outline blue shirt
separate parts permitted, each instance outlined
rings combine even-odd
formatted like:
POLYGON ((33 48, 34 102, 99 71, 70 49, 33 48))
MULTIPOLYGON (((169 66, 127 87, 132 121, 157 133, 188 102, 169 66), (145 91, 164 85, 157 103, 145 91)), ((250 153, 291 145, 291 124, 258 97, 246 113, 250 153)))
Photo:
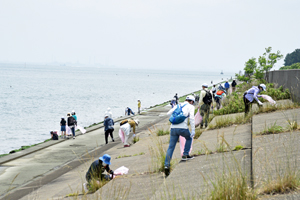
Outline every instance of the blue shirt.
POLYGON ((257 86, 253 86, 253 87, 249 89, 246 93, 247 93, 245 96, 245 98, 249 100, 251 102, 255 99, 256 101, 261 103, 258 99, 257 97, 261 97, 261 95, 257 95, 261 92, 257 86))
POLYGON ((230 86, 228 82, 226 82, 224 86, 226 87, 224 88, 229 88, 230 86))
POLYGON ((107 129, 112 129, 114 125, 114 121, 110 118, 109 117, 104 120, 105 131, 109 130, 107 129))
POLYGON ((72 115, 72 116, 77 122, 77 116, 76 115, 72 115))

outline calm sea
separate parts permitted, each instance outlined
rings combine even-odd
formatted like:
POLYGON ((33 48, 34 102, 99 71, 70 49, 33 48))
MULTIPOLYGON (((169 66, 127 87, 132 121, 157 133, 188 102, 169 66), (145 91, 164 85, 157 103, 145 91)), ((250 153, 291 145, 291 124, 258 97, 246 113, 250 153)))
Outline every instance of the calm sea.
POLYGON ((125 108, 128 106, 135 112, 137 109, 137 99, 141 99, 143 109, 171 99, 176 92, 180 96, 200 89, 202 83, 206 82, 210 84, 212 80, 216 83, 231 77, 234 74, 228 74, 220 75, 220 72, 198 72, 176 71, 146 70, 106 68, 42 66, 8 65, 1 64, 0 69, 0 154, 7 153, 11 150, 19 148, 22 146, 35 144, 50 138, 49 130, 60 130, 59 122, 62 116, 66 117, 67 113, 75 109, 78 119, 78 124, 82 126, 87 126, 102 121, 107 107, 111 108, 114 118, 124 115, 125 108))

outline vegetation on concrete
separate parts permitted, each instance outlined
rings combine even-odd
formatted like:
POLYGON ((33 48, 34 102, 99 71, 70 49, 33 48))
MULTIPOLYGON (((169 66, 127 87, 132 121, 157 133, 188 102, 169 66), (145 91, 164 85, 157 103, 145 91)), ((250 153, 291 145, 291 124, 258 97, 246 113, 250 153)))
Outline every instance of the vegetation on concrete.
MULTIPOLYGON (((234 92, 223 100, 221 109, 214 111, 214 115, 222 115, 234 113, 244 112, 245 106, 244 108, 243 93, 255 85, 256 86, 263 82, 256 81, 252 81, 252 82, 248 84, 244 82, 238 85, 237 86, 236 92, 234 92)), ((278 87, 280 88, 275 88, 275 84, 271 83, 267 83, 269 84, 266 84, 267 88, 267 91, 265 91, 260 94, 265 94, 272 97, 275 101, 277 100, 290 99, 291 97, 290 91, 287 89, 284 90, 282 86, 278 87)), ((266 102, 266 100, 262 99, 261 100, 262 102, 266 102)), ((260 112, 262 111, 264 110, 260 110, 260 112)), ((266 112, 269 110, 265 110, 266 112)))
POLYGON ((242 124, 249 123, 251 118, 251 114, 250 114, 246 116, 244 115, 238 115, 234 117, 228 116, 224 116, 215 118, 214 123, 210 123, 208 126, 208 129, 212 130, 213 129, 217 129, 230 126, 236 124, 242 124))
POLYGON ((235 146, 236 147, 232 150, 234 151, 238 151, 243 149, 244 147, 242 145, 239 145, 235 146))
POLYGON ((285 70, 296 69, 300 69, 300 62, 296 63, 295 63, 289 66, 286 66, 280 67, 279 71, 280 70, 285 70))
POLYGON ((127 157, 131 157, 136 156, 143 155, 146 153, 142 152, 137 154, 131 155, 121 155, 115 158, 116 159, 124 158, 127 157))
POLYGON ((133 142, 134 144, 138 142, 140 140, 139 136, 137 136, 133 138, 133 142))
POLYGON ((156 131, 156 135, 159 136, 169 135, 170 134, 170 130, 159 129, 156 131))

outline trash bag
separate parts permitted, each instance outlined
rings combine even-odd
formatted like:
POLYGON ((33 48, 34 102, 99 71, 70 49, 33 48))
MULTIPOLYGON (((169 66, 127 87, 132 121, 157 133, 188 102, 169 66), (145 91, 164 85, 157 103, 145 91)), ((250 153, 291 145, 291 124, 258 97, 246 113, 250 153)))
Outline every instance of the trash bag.
POLYGON ((82 134, 85 134, 86 132, 86 131, 83 127, 79 126, 75 126, 75 130, 79 129, 82 134))
POLYGON ((259 95, 264 99, 265 99, 271 103, 273 105, 277 104, 275 103, 277 102, 273 100, 270 96, 266 95, 259 95))
POLYGON ((123 144, 125 140, 125 135, 122 129, 120 127, 119 132, 119 136, 122 142, 123 144))
MULTIPOLYGON (((183 137, 181 136, 179 137, 180 145, 181 156, 183 156, 184 149, 186 141, 187 140, 183 137)), ((193 140, 192 138, 192 140, 191 147, 189 153, 190 154, 192 150, 193 140)))
POLYGON ((197 112, 195 115, 195 127, 199 126, 202 121, 202 116, 200 114, 199 108, 197 112))
MULTIPOLYGON (((114 177, 112 178, 114 178, 118 175, 123 175, 128 173, 129 169, 124 166, 120 167, 115 170, 114 171, 114 177)), ((110 176, 112 176, 111 173, 110 176)))

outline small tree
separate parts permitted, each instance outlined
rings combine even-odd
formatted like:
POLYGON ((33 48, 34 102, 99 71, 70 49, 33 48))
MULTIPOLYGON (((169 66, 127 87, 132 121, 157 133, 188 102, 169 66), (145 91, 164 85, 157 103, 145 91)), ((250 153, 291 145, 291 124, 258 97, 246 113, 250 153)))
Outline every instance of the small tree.
POLYGON ((258 69, 256 69, 256 75, 258 76, 254 76, 258 79, 262 79, 261 77, 261 73, 265 73, 265 77, 267 77, 267 72, 269 72, 274 66, 277 62, 279 60, 284 56, 280 54, 280 51, 277 51, 277 53, 271 53, 272 49, 272 47, 267 47, 269 48, 265 48, 266 52, 263 55, 259 57, 258 61, 259 65, 258 69))

